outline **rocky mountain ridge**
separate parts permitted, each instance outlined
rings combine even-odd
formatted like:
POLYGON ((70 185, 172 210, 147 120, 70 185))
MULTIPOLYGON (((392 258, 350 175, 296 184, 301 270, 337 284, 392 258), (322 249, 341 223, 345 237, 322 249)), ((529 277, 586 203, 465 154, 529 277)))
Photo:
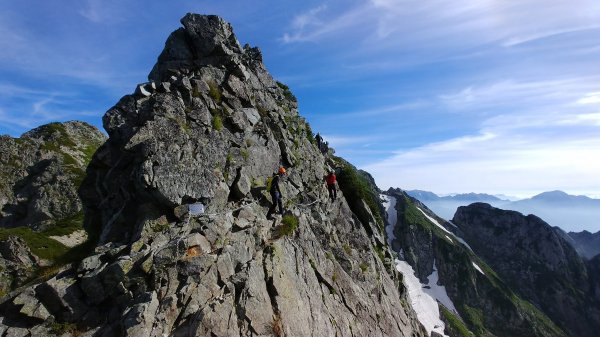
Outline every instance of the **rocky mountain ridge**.
POLYGON ((68 248, 85 241, 85 233, 82 228, 83 216, 83 206, 77 194, 77 190, 85 174, 85 169, 95 151, 106 139, 105 135, 87 123, 72 121, 63 123, 52 123, 38 127, 17 138, 6 136, 0 136, 0 293, 5 293, 20 285, 35 274, 40 268, 52 265, 66 253, 68 248))
POLYGON ((600 299, 595 288, 598 276, 592 266, 581 258, 570 244, 549 225, 534 215, 525 216, 517 212, 498 209, 483 203, 475 203, 458 209, 452 221, 461 235, 477 255, 481 257, 516 292, 542 310, 571 336, 595 336, 600 328, 600 299))
POLYGON ((578 195, 571 195, 561 191, 554 191, 544 192, 529 198, 511 201, 487 194, 470 193, 441 197, 432 192, 416 190, 406 192, 424 203, 436 213, 446 219, 451 219, 455 213, 457 208, 477 202, 484 202, 498 208, 517 211, 526 214, 534 214, 554 226, 559 227, 568 232, 578 232, 585 228, 593 232, 600 230, 599 223, 597 219, 600 212, 600 200, 578 195))
POLYGON ((0 335, 127 336, 425 336, 425 332, 408 303, 400 275, 388 263, 391 255, 385 241, 379 210, 363 197, 377 192, 340 193, 338 199, 330 203, 323 180, 326 170, 342 165, 346 177, 342 191, 368 190, 369 183, 350 165, 323 156, 313 142, 313 135, 307 123, 298 115, 296 99, 285 85, 277 82, 266 72, 259 49, 239 45, 230 25, 218 17, 188 14, 181 21, 183 27, 172 33, 149 77, 152 81, 138 86, 134 94, 124 96, 102 119, 110 138, 95 153, 79 191, 85 210, 85 228, 98 243, 92 255, 42 282, 25 287, 5 297, 0 307, 0 335), (281 184, 287 213, 270 221, 265 216, 271 201, 266 188, 270 176, 282 164, 289 172, 281 184), (189 204, 198 202, 205 206, 205 213, 192 217, 187 213, 189 204))
POLYGON ((600 231, 595 233, 591 233, 587 231, 580 232, 571 232, 567 233, 568 236, 573 246, 580 254, 582 256, 588 259, 591 259, 600 254, 600 231))
POLYGON ((451 232, 453 225, 439 217, 418 200, 411 197, 400 189, 390 189, 384 193, 396 200, 397 222, 393 230, 392 247, 412 268, 423 285, 428 284, 428 279, 435 271, 439 278, 439 285, 443 285, 457 312, 453 312, 450 308, 443 306, 440 310, 452 336, 563 336, 567 335, 548 318, 544 313, 515 293, 476 252, 472 251, 468 239, 463 240, 460 233, 451 232))

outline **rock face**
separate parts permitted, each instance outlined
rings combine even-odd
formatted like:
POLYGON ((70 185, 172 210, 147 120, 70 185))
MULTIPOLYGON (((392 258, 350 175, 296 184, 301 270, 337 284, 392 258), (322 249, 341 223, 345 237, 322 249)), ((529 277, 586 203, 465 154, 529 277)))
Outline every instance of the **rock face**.
POLYGON ((82 206, 77 195, 77 189, 83 178, 85 169, 93 153, 104 141, 106 137, 94 127, 82 122, 68 122, 64 123, 53 123, 42 126, 23 134, 20 138, 0 137, 0 198, 0 227, 8 228, 24 226, 40 230, 60 219, 66 218, 81 211, 82 206))
POLYGON ((591 259, 600 253, 600 231, 593 234, 587 231, 582 232, 569 232, 568 235, 570 238, 573 246, 581 256, 587 259, 591 259))
POLYGON ((594 282, 585 263, 567 241, 550 226, 534 215, 525 216, 517 212, 501 210, 482 203, 477 203, 464 207, 460 207, 454 217, 453 222, 463 234, 464 238, 478 255, 497 272, 500 277, 504 280, 524 298, 530 301, 545 312, 549 317, 572 336, 595 336, 600 328, 600 302, 594 296, 594 282))
MULTIPOLYGON (((554 324, 541 312, 532 305, 518 296, 494 271, 495 267, 479 257, 477 249, 472 250, 460 240, 462 233, 452 233, 453 226, 437 216, 423 204, 399 189, 390 189, 385 193, 396 198, 397 224, 393 231, 395 238, 392 243, 394 250, 398 251, 401 258, 411 265, 421 283, 428 284, 428 278, 436 268, 439 279, 439 285, 443 285, 457 312, 453 313, 450 308, 443 308, 441 313, 447 326, 447 333, 463 336, 469 336, 458 322, 463 321, 467 329, 477 336, 567 336, 564 332, 554 324)), ((490 241, 480 241, 482 245, 487 245, 490 241)))
POLYGON ((65 246, 51 238, 52 234, 58 238, 82 228, 82 204, 77 194, 77 190, 85 174, 85 169, 94 151, 107 139, 98 129, 85 123, 72 121, 64 123, 53 123, 41 126, 24 134, 19 139, 3 135, 0 139, 0 293, 7 292, 31 277, 37 268, 51 264, 53 259, 66 250, 65 246))
POLYGON ((46 335, 131 336, 426 336, 409 305, 399 276, 385 261, 390 255, 373 214, 363 208, 360 213, 368 218, 361 222, 343 197, 330 203, 322 177, 335 162, 325 159, 313 143, 312 131, 297 112, 297 103, 287 87, 273 80, 264 67, 258 48, 240 47, 229 24, 217 17, 188 14, 181 20, 183 27, 172 33, 149 77, 152 82, 139 85, 134 94, 123 97, 102 119, 110 138, 95 154, 79 192, 85 207, 85 226, 90 233, 97 233, 98 245, 93 255, 42 283, 6 297, 0 309, 3 318, 0 331, 46 335), (287 214, 271 220, 264 217, 271 204, 266 188, 267 180, 282 164, 289 172, 280 182, 287 214), (186 216, 186 204, 202 201, 206 213, 195 217, 186 216))

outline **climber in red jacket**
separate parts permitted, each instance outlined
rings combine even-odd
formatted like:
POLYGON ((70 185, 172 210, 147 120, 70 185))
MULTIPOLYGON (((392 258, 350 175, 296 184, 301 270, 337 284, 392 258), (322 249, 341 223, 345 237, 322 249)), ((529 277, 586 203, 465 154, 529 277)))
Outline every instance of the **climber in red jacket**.
POLYGON ((336 182, 336 176, 333 170, 331 170, 327 176, 325 180, 326 180, 329 196, 333 202, 337 197, 336 182))

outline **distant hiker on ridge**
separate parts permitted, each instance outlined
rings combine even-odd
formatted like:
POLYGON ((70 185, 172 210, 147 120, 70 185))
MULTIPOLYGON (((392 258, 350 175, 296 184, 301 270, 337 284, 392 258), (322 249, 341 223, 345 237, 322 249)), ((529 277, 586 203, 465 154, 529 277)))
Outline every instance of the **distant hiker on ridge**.
POLYGON ((323 139, 319 133, 317 133, 315 137, 315 139, 317 143, 318 148, 320 152, 323 152, 322 147, 322 145, 323 139))
POLYGON ((325 180, 326 180, 329 196, 333 202, 337 197, 336 182, 336 176, 333 170, 331 170, 327 176, 325 180))
POLYGON ((272 199, 272 205, 267 214, 267 219, 271 219, 272 214, 274 213, 277 206, 279 209, 279 213, 275 214, 283 214, 282 197, 281 191, 279 185, 280 177, 284 175, 286 171, 284 167, 279 167, 278 172, 273 175, 269 192, 270 192, 272 199))

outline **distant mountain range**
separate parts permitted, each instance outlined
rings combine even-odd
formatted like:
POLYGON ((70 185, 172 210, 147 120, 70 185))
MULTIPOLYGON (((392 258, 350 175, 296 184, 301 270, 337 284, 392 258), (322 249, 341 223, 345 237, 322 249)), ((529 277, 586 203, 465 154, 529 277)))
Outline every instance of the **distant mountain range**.
POLYGON ((600 231, 600 199, 595 199, 584 196, 571 195, 561 191, 554 191, 544 192, 527 199, 513 201, 488 194, 474 193, 458 194, 450 196, 439 196, 433 192, 418 190, 405 191, 410 195, 424 203, 436 213, 447 219, 451 219, 458 207, 477 202, 484 202, 498 208, 517 211, 525 214, 533 214, 541 218, 553 226, 557 226, 567 232, 580 232, 584 230, 592 232, 600 231))

